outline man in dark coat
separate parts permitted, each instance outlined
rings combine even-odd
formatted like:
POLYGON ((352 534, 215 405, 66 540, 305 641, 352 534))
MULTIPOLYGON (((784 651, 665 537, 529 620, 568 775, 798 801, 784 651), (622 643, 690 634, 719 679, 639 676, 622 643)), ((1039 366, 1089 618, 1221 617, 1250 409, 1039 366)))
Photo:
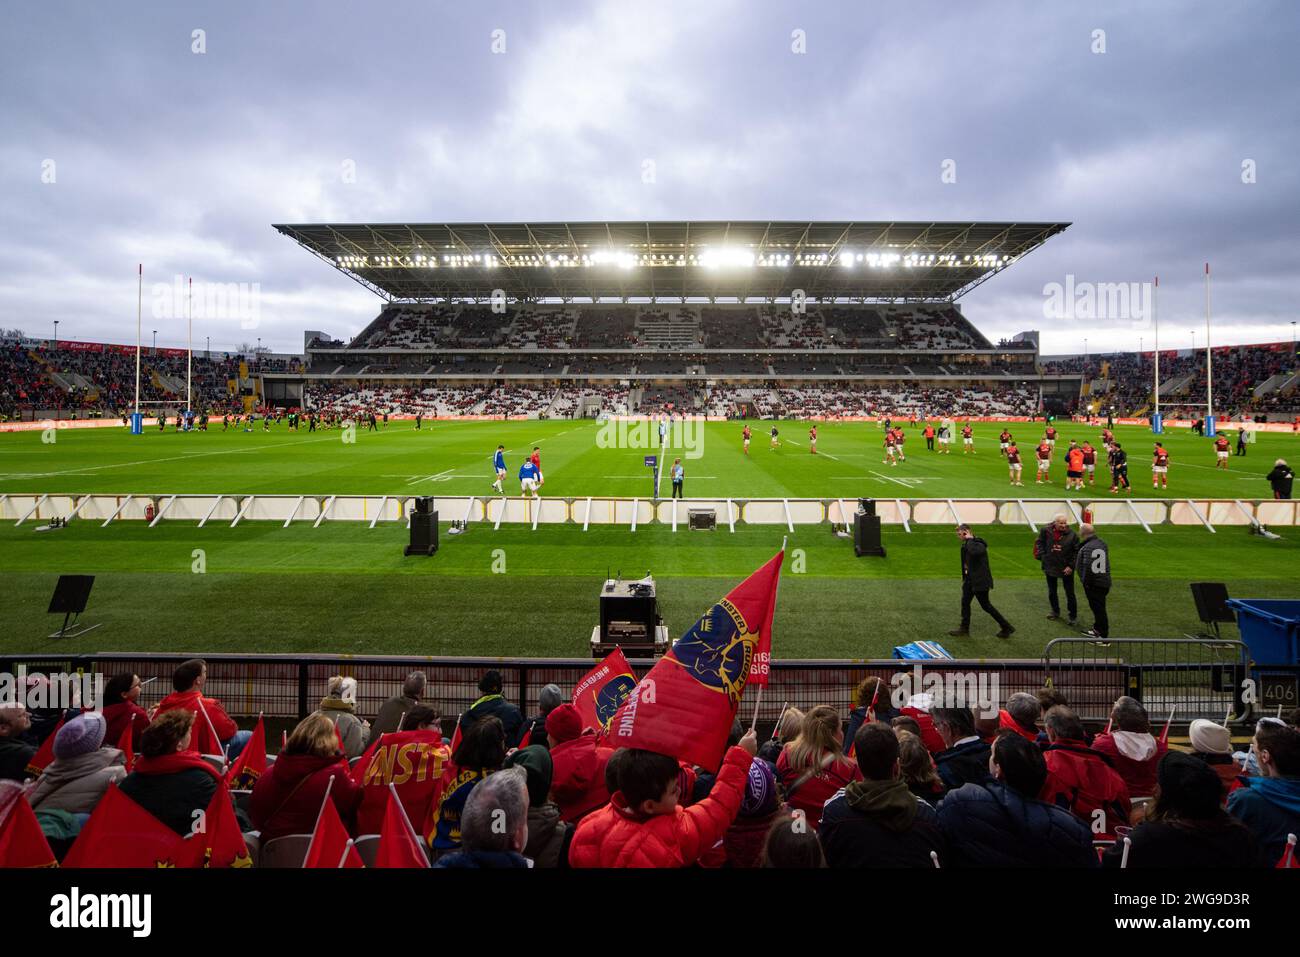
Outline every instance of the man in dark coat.
POLYGON ((988 761, 991 747, 978 736, 972 711, 968 708, 939 708, 932 711, 935 727, 944 741, 945 749, 934 756, 935 769, 947 790, 954 790, 967 783, 985 781, 989 776, 988 761))
POLYGON ((370 741, 377 741, 382 734, 397 732, 400 728, 403 716, 419 705, 427 683, 426 675, 420 671, 413 671, 407 675, 400 695, 388 699, 381 705, 371 728, 370 741))
POLYGON ((1272 488, 1274 500, 1289 500, 1292 494, 1294 475, 1292 470, 1284 459, 1278 459, 1274 467, 1266 477, 1272 488))
POLYGON ((519 708, 505 699, 502 693, 503 684, 501 674, 495 670, 488 670, 477 685, 482 695, 464 715, 463 734, 470 725, 487 716, 495 716, 502 721, 507 749, 519 746, 520 738, 525 729, 524 718, 519 708))
POLYGON ((969 633, 972 600, 978 601, 980 606, 1001 626, 997 636, 1003 638, 1010 637, 1016 630, 1010 623, 991 603, 988 593, 994 586, 989 564, 987 542, 974 536, 969 526, 963 523, 957 526, 957 535, 962 542, 961 551, 962 586, 961 627, 948 632, 951 637, 968 637, 969 633))
POLYGON ((1083 634, 1087 637, 1104 639, 1109 637, 1109 623, 1106 602, 1112 583, 1110 562, 1107 543, 1097 537, 1093 525, 1086 523, 1080 527, 1081 542, 1075 560, 1085 597, 1094 616, 1094 627, 1083 634))
POLYGON ((1036 798, 1047 775, 1043 755, 1036 745, 1011 732, 1002 732, 993 744, 991 762, 994 777, 982 784, 969 783, 947 795, 938 806, 939 825, 949 846, 948 858, 940 861, 941 866, 968 867, 1019 867, 1023 868, 1068 867, 1090 868, 1098 865, 1089 827, 1070 813, 1036 798))
POLYGON ((1035 546, 1035 555, 1039 560, 1046 579, 1051 613, 1047 616, 1050 621, 1060 620, 1060 606, 1058 596, 1058 582, 1063 586, 1066 594, 1068 622, 1072 627, 1077 622, 1077 603, 1074 572, 1075 557, 1080 545, 1080 539, 1070 527, 1068 517, 1063 514, 1057 514, 1052 523, 1040 530, 1035 546))
POLYGON ((939 830, 937 814, 926 802, 912 794, 900 776, 898 739, 891 727, 881 722, 862 724, 855 736, 853 749, 864 780, 852 782, 825 804, 818 832, 828 865, 833 868, 860 868, 933 867, 932 851, 941 859, 946 856, 946 846, 939 830))
POLYGON ((24 705, 0 707, 0 779, 23 781, 29 776, 26 772, 26 767, 35 755, 37 749, 22 739, 23 734, 31 726, 30 717, 24 705))

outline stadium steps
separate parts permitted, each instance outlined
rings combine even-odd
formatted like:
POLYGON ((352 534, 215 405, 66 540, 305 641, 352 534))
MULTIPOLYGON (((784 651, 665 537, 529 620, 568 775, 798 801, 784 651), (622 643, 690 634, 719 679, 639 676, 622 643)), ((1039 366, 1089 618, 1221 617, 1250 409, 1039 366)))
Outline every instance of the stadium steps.
POLYGON ((1300 374, 1289 372, 1274 374, 1253 390, 1254 397, 1259 398, 1275 392, 1282 393, 1295 388, 1300 382, 1300 374))
POLYGON ((1174 377, 1161 385, 1160 391, 1162 396, 1184 395, 1195 380, 1197 374, 1193 373, 1186 373, 1174 377))

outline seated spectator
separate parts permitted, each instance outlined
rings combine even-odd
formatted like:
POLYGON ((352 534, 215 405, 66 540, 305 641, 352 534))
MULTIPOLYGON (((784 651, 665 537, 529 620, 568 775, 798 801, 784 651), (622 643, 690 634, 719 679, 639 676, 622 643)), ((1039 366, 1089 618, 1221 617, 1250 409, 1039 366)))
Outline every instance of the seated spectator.
POLYGON ((821 704, 804 715, 799 736, 783 748, 776 764, 778 778, 784 786, 787 803, 795 810, 802 810, 812 828, 817 828, 825 803, 845 786, 861 777, 857 764, 844 757, 840 718, 835 709, 821 704))
POLYGON ((854 743, 855 757, 863 779, 851 782, 825 805, 818 832, 828 865, 833 868, 934 867, 931 851, 943 857, 946 851, 934 808, 911 792, 901 777, 899 740, 892 728, 880 721, 860 725, 854 743))
POLYGON ((370 724, 363 719, 358 718, 355 713, 357 683, 354 677, 334 676, 328 679, 326 695, 321 701, 316 713, 324 715, 336 728, 347 758, 354 758, 363 754, 370 739, 370 724))
POLYGON ((568 845, 575 827, 562 821, 559 807, 549 799, 554 764, 546 748, 537 745, 519 749, 509 755, 504 763, 506 768, 521 767, 525 770, 528 796, 527 823, 527 843, 522 853, 539 868, 567 867, 568 845))
POLYGON ((103 747, 107 723, 101 713, 92 711, 81 714, 64 724, 57 733, 53 745, 54 760, 45 768, 28 797, 34 811, 60 810, 73 814, 90 814, 111 783, 120 782, 126 775, 123 753, 114 747, 103 747))
POLYGON ((376 740, 383 734, 397 731, 402 723, 402 716, 420 705, 427 683, 427 677, 423 671, 412 671, 404 680, 401 694, 388 699, 381 705, 371 726, 371 740, 376 740))
POLYGON ((737 746, 728 750, 709 797, 685 809, 679 802, 679 762, 674 758, 639 749, 619 749, 607 769, 616 789, 607 805, 580 821, 573 839, 569 859, 572 867, 684 867, 695 863, 721 839, 735 818, 746 787, 747 774, 757 748, 757 736, 749 730, 737 746))
POLYGON ((192 747, 192 733, 198 712, 185 707, 176 707, 156 716, 141 735, 140 756, 135 762, 133 771, 121 781, 120 791, 178 834, 186 835, 191 832, 195 812, 206 809, 221 782, 221 775, 192 747))
POLYGON ((1094 867, 1098 864, 1089 827, 1068 811, 1037 799, 1048 773, 1040 748, 1013 733, 1003 732, 990 748, 992 777, 981 783, 968 783, 946 795, 938 807, 939 825, 949 849, 948 859, 940 861, 941 866, 966 867, 1094 867))
POLYGON ((139 736, 149 724, 149 715, 137 702, 142 688, 140 676, 132 673, 123 673, 110 678, 104 686, 102 713, 107 722, 104 740, 110 747, 117 747, 127 726, 131 727, 132 735, 128 744, 134 754, 138 750, 139 736))
POLYGON ((352 776, 362 787, 364 794, 356 816, 357 834, 380 834, 390 794, 389 784, 394 786, 410 821, 422 823, 428 819, 431 803, 441 795, 444 772, 450 763, 450 748, 443 743, 437 710, 420 703, 402 715, 400 728, 383 736, 368 749, 368 757, 352 766, 352 776))
POLYGON ((900 755, 900 775, 911 793, 932 806, 936 806, 945 793, 944 785, 935 768, 932 755, 925 748, 918 735, 895 725, 893 730, 899 741, 900 755))
POLYGON ((974 714, 974 725, 976 736, 984 743, 990 746, 1000 730, 1000 713, 989 715, 981 713, 974 714))
POLYGON ((1258 722, 1250 750, 1256 755, 1261 775, 1242 778, 1244 786, 1231 792, 1226 809, 1253 832, 1259 844, 1263 865, 1272 866, 1280 861, 1286 848, 1287 834, 1300 834, 1300 731, 1279 723, 1274 718, 1258 722))
POLYGON ((345 826, 354 834, 356 814, 363 798, 363 788, 352 780, 345 755, 339 749, 333 722, 325 715, 318 712, 310 715, 297 725, 274 762, 254 785, 249 807, 252 824, 260 831, 263 844, 282 835, 313 833, 327 792, 345 826))
POLYGON ((23 740, 22 736, 31 726, 30 717, 25 707, 21 705, 0 707, 0 780, 8 779, 21 782, 30 776, 25 770, 36 753, 37 748, 23 740))
POLYGON ((505 699, 502 693, 503 684, 501 674, 495 670, 486 671, 478 685, 481 696, 464 715, 463 731, 476 722, 488 716, 494 716, 501 722, 505 738, 507 748, 512 748, 517 746, 524 730, 524 720, 520 709, 505 699))
POLYGON ((1037 742, 1040 732, 1037 722, 1041 715, 1041 705, 1037 696, 1021 692, 1009 696, 1006 709, 1000 711, 998 717, 998 727, 1018 734, 1030 741, 1037 742))
POLYGON ((430 822, 424 832, 430 836, 430 845, 435 855, 441 855, 459 849, 461 844, 461 816, 467 800, 477 784, 501 769, 507 753, 505 737, 500 720, 492 715, 486 715, 463 730, 461 741, 451 755, 451 761, 454 766, 454 776, 444 779, 441 799, 430 807, 430 822))
MULTIPOLYGON (((478 784, 467 797, 459 820, 460 849, 444 855, 433 865, 437 868, 527 868, 533 865, 523 853, 528 837, 528 820, 529 798, 527 786, 527 774, 522 767, 499 770, 478 784)), ((475 724, 475 731, 490 724, 501 725, 494 717, 475 724)))
POLYGON ((822 869, 828 866, 816 831, 809 827, 801 812, 795 811, 788 815, 780 815, 768 831, 764 842, 760 864, 761 868, 798 869, 822 869))
POLYGON ((614 751, 601 745, 595 733, 583 733, 582 720, 576 706, 566 702, 552 710, 547 718, 546 727, 549 748, 553 763, 552 794, 564 821, 573 823, 608 803, 610 796, 606 783, 606 767, 614 751))
MULTIPOLYGON (((1258 849, 1253 833, 1222 808, 1222 783, 1210 767, 1193 756, 1170 751, 1159 761, 1154 803, 1142 821, 1128 835, 1131 842, 1126 866, 1130 868, 1233 868, 1252 867, 1258 863, 1258 849)), ((1123 843, 1118 841, 1103 855, 1103 867, 1118 867, 1123 859, 1123 843)))
POLYGON ((948 747, 935 727, 935 720, 930 713, 932 705, 932 696, 927 693, 918 693, 911 697, 907 705, 900 709, 900 715, 913 719, 917 724, 917 733, 928 750, 933 754, 938 754, 948 747))
POLYGON ((844 734, 844 751, 846 755, 855 739, 856 731, 867 719, 867 713, 869 709, 873 711, 873 719, 887 724, 900 714, 892 705, 890 688, 878 677, 871 676, 864 679, 858 686, 855 693, 855 707, 851 710, 844 734))
POLYGON ((1244 772, 1232 757, 1231 733, 1229 729, 1213 721, 1205 719, 1196 719, 1191 722, 1189 729, 1189 737, 1193 755, 1202 761, 1214 771, 1221 781, 1224 799, 1236 785, 1238 776, 1244 772))
POLYGON ((152 719, 176 709, 188 710, 197 718, 191 734, 190 750, 206 754, 228 754, 232 760, 252 733, 240 732, 235 722, 226 714, 219 701, 201 695, 207 676, 206 662, 201 659, 190 659, 178 666, 173 673, 173 692, 163 699, 153 710, 152 719), (231 746, 227 752, 226 744, 231 746))
MULTIPOLYGON (((1054 687, 1046 686, 1036 690, 1035 695, 1040 705, 1040 714, 1045 716, 1049 709, 1056 706, 1068 706, 1068 700, 1064 694, 1054 687)), ((1045 729, 1040 729, 1037 739, 1039 746, 1045 748, 1049 742, 1045 729)), ((1087 735, 1085 739, 1087 744, 1091 745, 1092 735, 1087 735)))
POLYGON ((563 693, 557 684, 549 684, 544 686, 539 694, 539 714, 534 718, 526 719, 521 734, 519 748, 533 745, 547 747, 545 726, 547 715, 564 701, 563 693))
POLYGON ((920 741, 921 737, 921 727, 915 717, 903 715, 894 718, 890 723, 895 732, 905 732, 915 735, 920 741))
POLYGON ((776 733, 775 737, 761 743, 759 752, 757 756, 775 766, 784 747, 798 737, 801 730, 804 717, 804 713, 798 708, 791 706, 786 708, 779 720, 779 726, 775 729, 776 733))
POLYGON ((1088 748, 1083 742, 1083 726, 1073 711, 1058 705, 1047 712, 1045 723, 1049 743, 1044 754, 1048 775, 1039 797, 1073 813, 1091 827, 1098 809, 1104 812, 1103 829, 1098 833, 1113 834, 1116 826, 1129 824, 1131 814, 1131 804, 1126 785, 1104 754, 1088 748))
POLYGON ((934 710, 933 716, 935 729, 944 741, 945 749, 934 756, 936 770, 945 787, 951 791, 967 783, 979 783, 988 778, 990 746, 979 739, 975 731, 974 716, 970 708, 946 708, 934 710))
POLYGON ((725 866, 731 868, 751 869, 759 866, 764 841, 773 821, 780 815, 789 813, 781 804, 775 770, 769 762, 756 758, 752 763, 748 772, 745 791, 736 817, 724 835, 725 866))
POLYGON ((1157 764, 1161 755, 1167 751, 1167 746, 1152 736, 1146 710, 1135 698, 1123 696, 1116 700, 1111 715, 1111 730, 1097 736, 1090 747, 1107 756, 1127 785, 1130 797, 1150 796, 1154 790, 1157 764))

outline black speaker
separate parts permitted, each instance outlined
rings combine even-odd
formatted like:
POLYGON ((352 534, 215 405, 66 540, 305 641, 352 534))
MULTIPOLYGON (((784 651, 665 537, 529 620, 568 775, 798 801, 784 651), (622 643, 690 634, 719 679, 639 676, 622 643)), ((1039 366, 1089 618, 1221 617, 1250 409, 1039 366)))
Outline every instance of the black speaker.
POLYGON ((428 513, 433 511, 433 497, 423 496, 415 498, 414 505, 416 513, 428 513))
POLYGON ((854 517, 854 550, 857 557, 868 555, 884 557, 886 553, 881 541, 881 521, 878 515, 858 511, 854 517))
POLYGON ((859 499, 858 511, 867 515, 872 516, 876 515, 875 500, 867 498, 859 499))
POLYGON ((432 556, 438 550, 438 511, 429 509, 432 501, 428 498, 416 499, 416 510, 411 514, 410 535, 410 543, 405 549, 404 554, 432 556), (421 502, 425 506, 422 511, 421 502))
POLYGON ((1192 582, 1190 586, 1200 621, 1207 623, 1235 623, 1236 619, 1233 610, 1227 606, 1229 595, 1225 584, 1214 582, 1192 582))

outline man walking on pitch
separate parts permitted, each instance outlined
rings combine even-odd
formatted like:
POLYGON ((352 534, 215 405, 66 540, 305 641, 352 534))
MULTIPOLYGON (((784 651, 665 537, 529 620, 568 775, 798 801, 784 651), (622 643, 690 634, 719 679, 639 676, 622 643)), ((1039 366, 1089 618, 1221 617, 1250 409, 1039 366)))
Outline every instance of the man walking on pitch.
POLYGON ((744 453, 747 457, 749 453, 749 447, 752 435, 750 426, 747 423, 743 428, 742 432, 744 453))
POLYGON ((963 523, 957 526, 956 533, 961 542, 962 594, 960 627, 947 633, 953 637, 969 637, 969 633, 972 600, 978 601, 982 609, 998 623, 1001 629, 996 635, 1001 638, 1009 638, 1016 630, 991 603, 988 593, 994 587, 989 563, 987 542, 974 536, 969 526, 963 523))
POLYGON ((1076 558, 1078 573, 1085 597, 1094 616, 1094 627, 1083 634, 1087 637, 1104 639, 1109 637, 1109 623, 1106 606, 1106 601, 1112 582, 1107 543, 1096 536, 1094 526, 1085 522, 1080 528, 1081 545, 1076 558))

